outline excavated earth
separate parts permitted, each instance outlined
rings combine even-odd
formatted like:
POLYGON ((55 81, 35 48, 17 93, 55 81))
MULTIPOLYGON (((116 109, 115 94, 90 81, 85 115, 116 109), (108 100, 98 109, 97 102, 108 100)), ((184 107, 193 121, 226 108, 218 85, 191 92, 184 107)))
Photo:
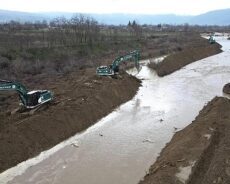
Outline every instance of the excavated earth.
MULTIPOLYGON (((108 114, 118 106, 132 98, 135 94, 140 84, 139 80, 125 73, 121 74, 118 78, 102 77, 96 76, 95 69, 85 69, 83 70, 79 70, 67 75, 62 75, 55 79, 40 76, 37 80, 36 86, 40 86, 41 89, 49 89, 53 91, 55 95, 54 101, 50 104, 42 108, 35 112, 31 112, 15 113, 14 111, 18 106, 19 101, 16 94, 13 93, 0 96, 1 106, 2 106, 0 116, 0 172, 1 172, 27 159, 35 156, 41 152, 76 134, 76 133, 84 130, 101 118, 108 114)), ((35 85, 34 81, 27 79, 28 87, 31 81, 31 86, 35 85)))
POLYGON ((186 47, 180 51, 170 55, 165 58, 162 62, 158 63, 157 64, 152 62, 152 63, 149 64, 149 67, 155 70, 159 76, 164 76, 172 73, 193 62, 219 53, 222 52, 221 49, 221 45, 217 44, 219 43, 211 44, 210 45, 207 41, 206 46, 203 42, 203 45, 199 45, 197 42, 193 47, 186 47))
POLYGON ((176 133, 173 137, 170 143, 168 143, 161 153, 154 165, 152 165, 148 173, 140 184, 179 184, 183 183, 192 184, 209 184, 213 183, 230 184, 230 156, 229 152, 230 146, 230 100, 222 97, 216 97, 204 107, 194 121, 184 129, 176 133))

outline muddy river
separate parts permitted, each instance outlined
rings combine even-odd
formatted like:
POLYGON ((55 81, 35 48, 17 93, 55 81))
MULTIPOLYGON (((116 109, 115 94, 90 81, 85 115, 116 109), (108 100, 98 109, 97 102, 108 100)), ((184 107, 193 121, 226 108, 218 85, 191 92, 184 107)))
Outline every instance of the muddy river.
POLYGON ((0 174, 0 183, 21 184, 25 184, 29 183, 36 184, 128 184, 136 184, 146 173, 151 164, 155 161, 160 152, 167 142, 169 142, 175 132, 182 129, 192 122, 204 105, 215 96, 223 96, 222 92, 222 88, 225 83, 230 82, 230 41, 222 37, 216 39, 223 47, 224 52, 215 56, 209 57, 189 65, 174 73, 166 77, 160 78, 150 69, 146 65, 147 61, 144 62, 142 69, 137 76, 142 80, 142 85, 134 98, 130 101, 122 105, 113 112, 82 133, 77 135, 32 159, 24 162, 0 174))

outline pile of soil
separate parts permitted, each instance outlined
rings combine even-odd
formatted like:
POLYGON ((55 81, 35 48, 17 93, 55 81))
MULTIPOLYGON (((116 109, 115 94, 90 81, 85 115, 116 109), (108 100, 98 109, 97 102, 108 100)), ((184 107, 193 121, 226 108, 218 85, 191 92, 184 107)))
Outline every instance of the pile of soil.
POLYGON ((223 88, 223 92, 227 94, 230 94, 230 83, 226 84, 223 88))
MULTIPOLYGON (((37 111, 33 114, 29 112, 11 114, 10 111, 18 106, 18 99, 15 97, 11 98, 10 94, 7 94, 5 98, 0 98, 2 104, 5 104, 4 109, 2 108, 0 115, 0 171, 1 172, 29 158, 36 156, 41 152, 54 146, 79 132, 84 130, 112 111, 118 106, 132 98, 135 94, 140 85, 140 81, 133 77, 125 73, 116 78, 104 77, 97 76, 95 73, 95 69, 83 69, 66 75, 62 75, 54 79, 41 76, 39 80, 31 79, 31 86, 41 86, 41 89, 49 89, 53 91, 55 95, 55 98, 53 102, 47 106, 43 106, 41 110, 37 111)), ((25 86, 30 86, 29 78, 25 86)))
POLYGON ((229 152, 230 144, 230 100, 222 97, 216 97, 207 104, 192 123, 184 129, 176 133, 171 140, 162 151, 156 162, 151 167, 148 173, 140 184, 179 184, 183 183, 192 184, 199 184, 218 183, 225 184, 230 183, 230 156, 229 152))
POLYGON ((196 61, 219 53, 222 52, 220 48, 222 47, 218 43, 212 44, 207 43, 206 44, 207 40, 205 40, 205 43, 189 48, 185 48, 180 51, 170 55, 166 57, 163 61, 159 63, 155 63, 151 62, 149 65, 149 67, 155 70, 159 76, 164 76, 170 74, 189 64, 196 61))

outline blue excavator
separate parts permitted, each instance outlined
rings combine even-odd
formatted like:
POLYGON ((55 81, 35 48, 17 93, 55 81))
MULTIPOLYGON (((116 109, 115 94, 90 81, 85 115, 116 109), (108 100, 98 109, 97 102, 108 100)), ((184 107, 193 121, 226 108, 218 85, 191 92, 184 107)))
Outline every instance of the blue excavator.
POLYGON ((136 67, 138 71, 140 70, 140 66, 139 62, 140 56, 140 52, 136 50, 125 55, 117 57, 112 63, 110 66, 101 66, 97 68, 96 73, 97 75, 104 76, 111 76, 115 75, 119 73, 119 65, 124 62, 131 61, 129 60, 134 60, 135 67, 136 67))
POLYGON ((22 105, 27 109, 34 109, 39 106, 52 100, 53 99, 53 95, 51 91, 45 90, 38 90, 28 91, 23 85, 18 82, 4 80, 0 80, 0 91, 16 91, 19 95, 20 100, 22 105))

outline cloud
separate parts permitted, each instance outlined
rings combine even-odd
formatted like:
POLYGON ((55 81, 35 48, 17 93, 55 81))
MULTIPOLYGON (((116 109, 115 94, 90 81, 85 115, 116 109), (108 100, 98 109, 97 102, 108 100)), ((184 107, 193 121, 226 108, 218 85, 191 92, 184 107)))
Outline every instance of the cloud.
POLYGON ((8 0, 1 2, 1 9, 15 10, 32 12, 51 11, 79 12, 88 13, 120 13, 153 14, 164 14, 168 13, 194 15, 203 13, 208 11, 217 9, 230 8, 230 0, 168 0, 20 0, 20 4, 17 0, 8 0))

